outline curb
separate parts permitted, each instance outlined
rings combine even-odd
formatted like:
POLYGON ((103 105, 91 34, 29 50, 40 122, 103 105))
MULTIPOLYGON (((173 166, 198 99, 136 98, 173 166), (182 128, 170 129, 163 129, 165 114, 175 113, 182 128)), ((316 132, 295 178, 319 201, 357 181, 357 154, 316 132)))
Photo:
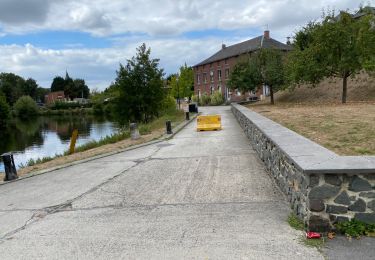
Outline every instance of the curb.
POLYGON ((135 145, 125 148, 110 152, 83 159, 68 163, 57 166, 43 170, 32 172, 31 173, 14 180, 5 182, 0 182, 0 186, 24 180, 29 178, 47 173, 66 168, 76 165, 103 158, 124 152, 151 145, 172 139, 176 134, 193 121, 197 117, 199 113, 194 115, 187 122, 186 120, 177 125, 174 130, 172 134, 165 134, 160 137, 156 140, 154 140, 147 142, 135 145))

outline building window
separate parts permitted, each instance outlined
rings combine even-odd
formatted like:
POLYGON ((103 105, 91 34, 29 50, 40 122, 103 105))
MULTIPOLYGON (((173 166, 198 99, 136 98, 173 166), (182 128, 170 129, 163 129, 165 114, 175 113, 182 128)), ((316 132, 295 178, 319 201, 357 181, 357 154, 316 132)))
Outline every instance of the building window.
POLYGON ((203 82, 206 83, 207 83, 207 73, 203 73, 203 82))
POLYGON ((210 69, 212 67, 212 63, 210 63, 210 69))
POLYGON ((222 89, 221 85, 218 85, 218 90, 221 94, 222 91, 222 89))
POLYGON ((212 95, 214 91, 214 86, 211 86, 210 91, 211 96, 212 95))
POLYGON ((229 77, 229 69, 225 69, 225 78, 228 79, 229 77))
POLYGON ((212 71, 210 71, 210 81, 213 82, 214 82, 214 72, 212 71))
POLYGON ((200 74, 197 74, 197 84, 200 84, 200 74))
POLYGON ((220 70, 217 71, 218 76, 218 80, 221 81, 222 73, 222 71, 220 70))
POLYGON ((201 97, 201 92, 202 91, 198 90, 198 97, 201 97))

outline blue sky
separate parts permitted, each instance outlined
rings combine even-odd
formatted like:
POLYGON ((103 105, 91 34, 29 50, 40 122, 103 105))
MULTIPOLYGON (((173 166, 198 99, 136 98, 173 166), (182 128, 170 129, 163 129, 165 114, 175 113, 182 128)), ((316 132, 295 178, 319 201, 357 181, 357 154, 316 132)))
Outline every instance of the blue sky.
POLYGON ((118 0, 0 0, 0 71, 16 73, 24 77, 33 77, 42 87, 49 87, 54 76, 64 74, 66 69, 74 77, 84 78, 91 89, 105 89, 115 78, 119 63, 124 63, 135 54, 135 48, 144 42, 152 51, 152 56, 160 59, 160 66, 165 69, 166 74, 175 73, 182 64, 194 65, 219 50, 222 43, 229 45, 261 35, 265 28, 269 28, 272 37, 285 43, 287 36, 292 36, 295 31, 309 21, 320 17, 323 9, 354 10, 361 4, 375 5, 374 1, 332 0, 316 0, 313 4, 307 0, 257 0, 210 1, 206 0, 161 0, 157 1, 145 0, 122 1, 118 0))

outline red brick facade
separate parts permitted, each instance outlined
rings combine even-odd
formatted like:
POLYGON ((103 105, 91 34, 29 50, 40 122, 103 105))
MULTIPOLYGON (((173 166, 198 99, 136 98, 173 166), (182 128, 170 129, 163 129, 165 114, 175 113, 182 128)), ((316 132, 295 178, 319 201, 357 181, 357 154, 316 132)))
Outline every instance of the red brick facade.
POLYGON ((45 96, 45 104, 48 105, 52 104, 57 101, 65 101, 65 98, 64 91, 55 91, 57 92, 52 92, 46 95, 45 96))
POLYGON ((236 101, 241 101, 246 100, 246 98, 250 96, 250 93, 246 93, 243 95, 240 93, 234 93, 237 91, 230 90, 227 85, 231 71, 232 71, 238 60, 238 56, 214 62, 209 64, 201 65, 194 67, 194 73, 195 77, 194 82, 194 95, 202 95, 205 93, 209 95, 214 91, 221 90, 222 95, 224 96, 225 100, 236 101))
POLYGON ((242 59, 246 59, 254 52, 262 48, 274 48, 279 49, 282 51, 287 51, 291 49, 291 46, 282 43, 272 39, 270 35, 269 31, 265 31, 263 35, 247 41, 227 47, 222 44, 222 49, 212 56, 204 61, 194 66, 193 65, 194 73, 194 95, 202 95, 205 93, 209 95, 213 92, 219 90, 227 101, 244 101, 251 97, 256 97, 259 99, 263 96, 268 95, 268 87, 260 86, 254 93, 248 92, 242 94, 228 88, 228 84, 229 76, 238 61, 242 59))

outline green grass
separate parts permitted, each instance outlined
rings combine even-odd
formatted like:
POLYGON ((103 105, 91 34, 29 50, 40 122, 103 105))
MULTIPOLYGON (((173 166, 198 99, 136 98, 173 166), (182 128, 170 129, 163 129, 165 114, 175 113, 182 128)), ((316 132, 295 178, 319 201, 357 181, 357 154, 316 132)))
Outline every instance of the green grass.
POLYGON ((52 160, 56 158, 62 156, 60 155, 56 155, 54 156, 49 156, 40 158, 33 160, 35 159, 31 159, 24 164, 20 164, 19 166, 20 168, 24 168, 30 166, 35 166, 33 165, 44 163, 52 160))
POLYGON ((288 224, 293 228, 297 230, 304 230, 304 225, 303 221, 298 218, 294 213, 290 213, 287 220, 288 224))
POLYGON ((339 232, 349 237, 356 237, 358 238, 362 236, 366 236, 370 234, 371 233, 375 232, 375 224, 369 224, 359 221, 355 219, 351 219, 353 220, 338 223, 338 224, 335 225, 339 232))

